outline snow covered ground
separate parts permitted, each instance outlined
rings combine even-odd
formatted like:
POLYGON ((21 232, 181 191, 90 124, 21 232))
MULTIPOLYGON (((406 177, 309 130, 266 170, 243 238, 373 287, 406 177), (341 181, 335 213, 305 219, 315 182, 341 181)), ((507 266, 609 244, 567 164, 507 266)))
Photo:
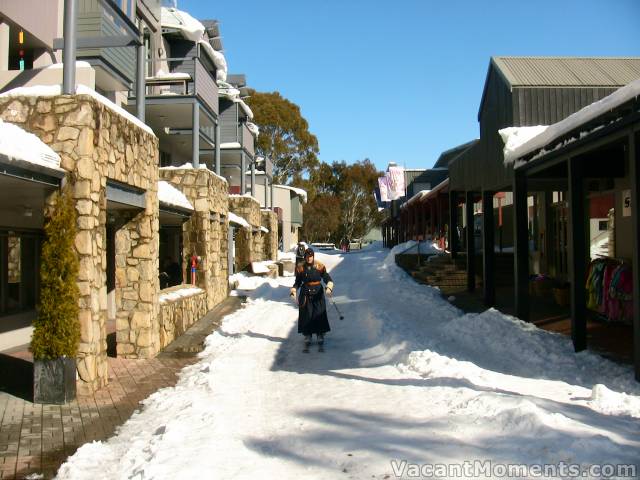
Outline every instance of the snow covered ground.
MULTIPOLYGON (((562 469, 569 464, 591 465, 640 464, 640 386, 634 382, 631 368, 618 365, 586 351, 575 355, 569 338, 543 331, 493 310, 465 315, 440 297, 438 290, 415 283, 393 263, 393 252, 374 247, 343 255, 317 253, 317 258, 329 266, 335 281, 335 299, 346 319, 340 322, 332 305, 329 309, 332 332, 328 335, 325 353, 302 353, 302 341, 295 329, 297 310, 287 297, 292 278, 267 281, 252 292, 245 308, 227 317, 219 331, 211 335, 198 363, 184 369, 177 387, 160 390, 146 400, 143 407, 109 441, 86 444, 59 469, 60 479, 357 479, 410 478, 420 467, 434 478, 451 478, 459 468, 471 468, 472 462, 491 469, 479 478, 540 478, 536 465, 550 464, 559 471, 543 478, 570 478, 562 469), (524 476, 503 474, 507 464, 528 466, 524 476), (436 465, 451 465, 448 473, 436 465)), ((600 472, 591 472, 579 478, 601 478, 600 472)))

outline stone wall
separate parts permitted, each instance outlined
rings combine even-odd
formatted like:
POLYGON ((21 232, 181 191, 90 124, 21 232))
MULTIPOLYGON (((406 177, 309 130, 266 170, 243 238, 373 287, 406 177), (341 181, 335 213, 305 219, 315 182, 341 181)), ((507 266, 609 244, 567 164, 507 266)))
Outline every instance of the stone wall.
POLYGON ((248 270, 252 262, 264 260, 264 253, 262 233, 259 229, 261 225, 261 218, 260 203, 255 199, 248 195, 229 195, 229 210, 237 215, 242 217, 252 226, 251 230, 244 228, 240 228, 237 230, 235 246, 235 257, 234 259, 236 271, 248 270))
POLYGON ((267 209, 261 210, 261 218, 262 222, 261 225, 268 229, 269 233, 264 234, 264 259, 276 261, 277 260, 278 244, 278 218, 276 213, 267 209))
MULTIPOLYGON (((183 224, 183 249, 185 256, 197 255, 199 259, 196 275, 196 286, 205 289, 208 309, 211 309, 228 295, 227 241, 228 223, 228 186, 226 180, 207 169, 179 168, 168 167, 160 169, 160 177, 178 188, 193 204, 195 211, 189 220, 183 224)), ((187 277, 190 281, 191 273, 187 277)))
POLYGON ((183 285, 162 290, 160 294, 160 345, 162 349, 182 334, 192 325, 205 315, 208 311, 206 291, 199 289, 199 292, 191 292, 187 295, 181 297, 179 294, 189 288, 183 285))
POLYGON ((156 137, 89 95, 61 95, 52 97, 14 97, 0 98, 0 118, 35 134, 61 156, 61 167, 67 171, 67 181, 72 189, 78 215, 75 245, 80 261, 80 272, 78 277, 81 336, 77 361, 80 391, 90 391, 105 385, 108 380, 106 349, 107 288, 106 283, 107 261, 106 231, 107 215, 106 183, 108 179, 145 191, 145 207, 123 225, 117 233, 118 247, 116 272, 117 324, 118 354, 133 357, 153 356, 159 349, 158 306, 158 210, 157 183, 158 141, 156 137))

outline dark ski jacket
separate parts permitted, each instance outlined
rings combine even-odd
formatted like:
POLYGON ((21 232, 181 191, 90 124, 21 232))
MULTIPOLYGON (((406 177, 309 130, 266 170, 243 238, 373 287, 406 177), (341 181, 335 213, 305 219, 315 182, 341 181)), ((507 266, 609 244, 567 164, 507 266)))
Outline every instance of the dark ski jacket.
POLYGON ((296 266, 296 278, 293 287, 299 289, 298 302, 299 307, 298 332, 306 335, 322 333, 330 331, 326 308, 324 289, 322 282, 326 284, 332 280, 325 267, 322 263, 316 261, 313 265, 304 264, 296 266))

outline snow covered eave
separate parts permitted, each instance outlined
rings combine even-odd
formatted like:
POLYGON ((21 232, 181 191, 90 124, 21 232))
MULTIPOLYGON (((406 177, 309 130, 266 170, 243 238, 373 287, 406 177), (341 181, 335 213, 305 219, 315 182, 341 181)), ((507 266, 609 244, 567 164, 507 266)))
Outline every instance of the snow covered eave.
MULTIPOLYGON (((640 79, 637 79, 600 100, 585 107, 562 120, 556 123, 551 125, 539 134, 513 149, 509 156, 509 161, 514 161, 519 160, 536 151, 540 151, 562 137, 567 135, 599 117, 604 115, 624 104, 640 97, 640 79)), ((507 162, 507 157, 505 154, 505 162, 507 162)))
POLYGON ((401 208, 403 208, 406 206, 411 205, 416 202, 420 200, 430 192, 432 190, 421 190, 412 196, 408 201, 403 204, 401 208))
POLYGON ((194 207, 184 194, 179 190, 168 182, 161 179, 158 183, 158 199, 161 206, 165 206, 172 210, 177 210, 188 214, 192 214, 194 210, 194 207))
POLYGON ((228 212, 229 223, 230 222, 231 223, 247 229, 252 230, 252 226, 242 217, 232 212, 228 212))
POLYGON ((276 184, 272 185, 276 188, 286 189, 292 192, 301 197, 303 203, 307 203, 307 193, 304 189, 296 187, 289 186, 283 185, 274 185, 276 184))

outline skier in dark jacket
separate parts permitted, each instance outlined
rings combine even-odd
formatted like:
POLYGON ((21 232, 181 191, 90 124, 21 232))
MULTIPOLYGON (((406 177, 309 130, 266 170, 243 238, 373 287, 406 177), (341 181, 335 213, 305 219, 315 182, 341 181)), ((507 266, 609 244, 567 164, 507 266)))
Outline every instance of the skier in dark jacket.
POLYGON ((295 299, 299 288, 298 303, 299 307, 298 332, 304 335, 305 343, 305 351, 307 351, 312 339, 312 334, 316 333, 318 344, 322 347, 324 340, 324 334, 330 330, 327 314, 324 292, 322 282, 326 283, 326 291, 328 295, 332 294, 334 284, 324 265, 314 260, 314 251, 310 248, 305 251, 304 258, 304 263, 296 266, 296 276, 294 284, 290 291, 291 297, 295 299))

